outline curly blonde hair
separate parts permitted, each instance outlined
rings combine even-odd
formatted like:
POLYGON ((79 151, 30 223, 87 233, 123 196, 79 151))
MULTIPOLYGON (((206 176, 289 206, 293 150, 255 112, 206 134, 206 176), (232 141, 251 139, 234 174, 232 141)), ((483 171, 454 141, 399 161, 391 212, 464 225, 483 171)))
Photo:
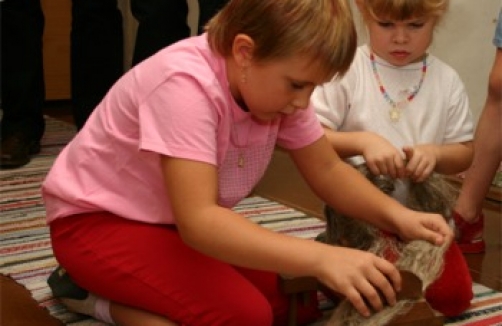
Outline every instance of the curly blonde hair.
POLYGON ((360 11, 364 20, 373 19, 387 19, 400 21, 423 17, 434 17, 438 23, 447 11, 449 6, 449 0, 356 0, 360 11))

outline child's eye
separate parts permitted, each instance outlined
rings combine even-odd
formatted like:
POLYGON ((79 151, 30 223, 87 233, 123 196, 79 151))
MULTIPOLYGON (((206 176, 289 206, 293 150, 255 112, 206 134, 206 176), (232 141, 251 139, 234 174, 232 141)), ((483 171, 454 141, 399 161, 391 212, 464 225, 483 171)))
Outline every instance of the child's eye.
POLYGON ((378 24, 380 27, 387 28, 393 27, 395 25, 391 22, 385 22, 381 21, 379 22, 378 23, 378 24))
POLYGON ((291 82, 291 86, 293 89, 300 90, 304 88, 306 86, 303 84, 292 82, 291 82))
POLYGON ((417 22, 409 24, 410 27, 414 29, 419 29, 421 28, 426 24, 422 22, 417 22))

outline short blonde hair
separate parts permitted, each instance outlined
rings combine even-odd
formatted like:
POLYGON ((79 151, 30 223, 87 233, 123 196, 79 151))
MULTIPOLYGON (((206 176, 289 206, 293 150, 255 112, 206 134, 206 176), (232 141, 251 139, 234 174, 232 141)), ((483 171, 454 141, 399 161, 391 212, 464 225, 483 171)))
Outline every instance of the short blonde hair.
POLYGON ((364 20, 372 19, 387 19, 399 21, 423 17, 434 17, 438 23, 447 11, 449 6, 449 0, 357 0, 360 11, 364 20))
POLYGON ((245 34, 252 38, 255 43, 253 58, 258 61, 264 61, 285 58, 295 54, 304 54, 309 56, 318 66, 328 79, 335 74, 342 75, 348 70, 353 59, 357 45, 357 37, 350 5, 344 0, 230 0, 225 7, 210 20, 206 27, 209 43, 212 49, 223 56, 227 57, 231 54, 233 41, 236 35, 245 34))

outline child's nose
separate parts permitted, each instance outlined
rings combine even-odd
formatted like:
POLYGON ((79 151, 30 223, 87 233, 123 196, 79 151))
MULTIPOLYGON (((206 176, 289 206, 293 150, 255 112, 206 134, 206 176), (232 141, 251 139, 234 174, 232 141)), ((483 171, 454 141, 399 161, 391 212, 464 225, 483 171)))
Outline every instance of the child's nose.
POLYGON ((406 30, 401 28, 397 28, 394 33, 393 36, 393 42, 398 43, 404 43, 408 41, 408 34, 406 30))
POLYGON ((302 96, 294 99, 293 103, 292 101, 292 105, 295 109, 304 109, 308 107, 309 101, 309 97, 302 96))
POLYGON ((307 90, 303 91, 296 96, 293 101, 292 104, 293 105, 295 109, 304 109, 308 107, 310 99, 312 92, 313 91, 309 89, 305 89, 307 90))

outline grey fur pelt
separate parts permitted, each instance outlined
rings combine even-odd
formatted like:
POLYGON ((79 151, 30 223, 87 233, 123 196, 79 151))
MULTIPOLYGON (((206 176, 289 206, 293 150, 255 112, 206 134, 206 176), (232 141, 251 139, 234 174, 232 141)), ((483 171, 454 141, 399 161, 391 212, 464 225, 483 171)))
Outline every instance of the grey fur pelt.
MULTIPOLYGON (((326 232, 318 237, 319 240, 335 246, 344 246, 372 252, 379 256, 384 257, 391 253, 396 259, 394 263, 401 270, 407 270, 417 275, 422 282, 424 290, 439 277, 442 271, 445 246, 436 246, 424 241, 413 241, 406 243, 396 237, 385 235, 381 231, 366 223, 337 213, 333 208, 325 206, 325 215, 327 222, 326 232)), ((434 173, 423 183, 410 182, 405 206, 414 210, 441 214, 448 221, 450 217, 452 208, 458 193, 457 188, 452 185, 444 176, 434 173)), ((336 307, 326 326, 358 326, 385 325, 398 315, 408 312, 414 302, 413 300, 402 300, 392 307, 388 306, 381 311, 368 318, 361 316, 348 300, 344 300, 336 307)), ((356 168, 373 183, 380 190, 389 195, 395 190, 394 180, 389 177, 372 175, 364 164, 356 168)))

